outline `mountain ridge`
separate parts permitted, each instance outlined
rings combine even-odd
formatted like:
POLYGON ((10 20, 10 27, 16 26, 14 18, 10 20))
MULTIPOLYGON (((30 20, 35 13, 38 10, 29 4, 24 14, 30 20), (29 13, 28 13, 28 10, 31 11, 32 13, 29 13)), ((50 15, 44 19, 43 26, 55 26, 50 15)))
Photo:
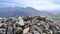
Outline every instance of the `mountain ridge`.
POLYGON ((26 16, 37 15, 41 15, 50 16, 48 17, 53 16, 53 14, 46 12, 37 10, 31 7, 25 7, 27 8, 21 7, 8 7, 6 8, 0 8, 0 17, 9 17, 22 16, 26 16))

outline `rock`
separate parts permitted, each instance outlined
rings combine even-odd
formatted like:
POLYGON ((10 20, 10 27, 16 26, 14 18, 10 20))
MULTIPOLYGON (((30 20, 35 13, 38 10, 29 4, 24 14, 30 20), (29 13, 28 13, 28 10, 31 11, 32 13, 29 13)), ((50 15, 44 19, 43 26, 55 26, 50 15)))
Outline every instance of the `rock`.
POLYGON ((22 28, 21 27, 17 27, 14 31, 14 33, 22 33, 22 28))
POLYGON ((24 25, 24 21, 23 21, 22 17, 18 17, 19 22, 17 23, 22 26, 24 25))
POLYGON ((48 34, 46 33, 41 33, 44 34, 48 34))
POLYGON ((0 27, 2 27, 2 25, 4 24, 0 23, 0 27))
POLYGON ((33 29, 33 33, 36 34, 40 34, 38 31, 34 30, 33 29))
POLYGON ((27 34, 31 34, 33 33, 29 33, 27 34))
MULTIPOLYGON (((41 16, 18 16, 20 17, 15 18, 17 17, 4 18, 0 18, 0 28, 8 29, 7 28, 8 25, 9 30, 9 34, 10 34, 10 32, 14 34, 60 34, 60 22, 56 22, 56 23, 51 20, 47 19, 47 17, 41 16), (2 27, 2 25, 3 25, 3 26, 2 27), (11 30, 11 28, 12 28, 12 29, 11 30)), ((8 32, 7 30, 5 31, 8 32)))
POLYGON ((27 28, 23 30, 23 34, 27 34, 29 32, 29 28, 27 28))

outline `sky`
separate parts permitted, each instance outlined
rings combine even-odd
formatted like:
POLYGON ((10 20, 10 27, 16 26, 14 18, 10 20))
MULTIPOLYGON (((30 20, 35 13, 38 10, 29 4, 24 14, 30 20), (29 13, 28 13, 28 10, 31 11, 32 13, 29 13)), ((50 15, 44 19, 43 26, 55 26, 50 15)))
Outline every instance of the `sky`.
POLYGON ((32 7, 38 10, 53 10, 60 9, 60 0, 0 0, 0 8, 5 7, 17 7, 15 6, 20 7, 32 7))

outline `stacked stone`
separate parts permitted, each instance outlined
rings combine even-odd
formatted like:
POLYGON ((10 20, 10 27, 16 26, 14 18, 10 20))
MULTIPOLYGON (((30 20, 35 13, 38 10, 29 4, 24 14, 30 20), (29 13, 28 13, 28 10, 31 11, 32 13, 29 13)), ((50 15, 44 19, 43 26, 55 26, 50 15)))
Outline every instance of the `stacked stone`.
POLYGON ((60 34, 60 24, 59 26, 60 23, 55 23, 52 21, 43 16, 18 16, 20 17, 16 17, 4 18, 0 18, 0 30, 2 28, 6 30, 5 33, 6 34, 60 34))

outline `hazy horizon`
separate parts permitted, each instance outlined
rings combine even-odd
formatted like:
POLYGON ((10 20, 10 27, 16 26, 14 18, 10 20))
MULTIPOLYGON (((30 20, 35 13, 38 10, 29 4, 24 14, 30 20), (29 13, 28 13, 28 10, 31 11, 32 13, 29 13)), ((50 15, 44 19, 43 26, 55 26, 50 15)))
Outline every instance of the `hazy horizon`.
POLYGON ((32 7, 38 10, 56 10, 60 9, 60 0, 0 0, 0 8, 9 7, 14 7, 18 6, 19 7, 32 7))

